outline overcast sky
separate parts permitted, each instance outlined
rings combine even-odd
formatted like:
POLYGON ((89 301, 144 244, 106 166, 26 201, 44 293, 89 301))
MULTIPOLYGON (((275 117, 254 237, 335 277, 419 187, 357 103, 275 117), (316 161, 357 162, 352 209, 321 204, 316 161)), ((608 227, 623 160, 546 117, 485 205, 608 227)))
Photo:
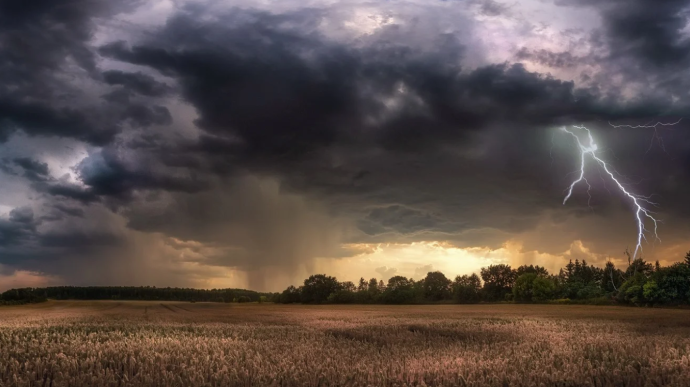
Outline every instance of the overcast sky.
POLYGON ((593 131, 601 157, 611 164, 625 188, 638 195, 653 195, 660 243, 649 233, 643 257, 667 263, 680 260, 690 247, 690 57, 689 2, 672 0, 376 1, 215 0, 209 1, 4 0, 0 2, 0 289, 54 284, 237 287, 276 291, 321 271, 353 282, 361 276, 387 279, 395 273, 420 279, 430 270, 443 270, 450 278, 495 263, 537 263, 555 271, 573 258, 601 265, 609 258, 622 265, 626 247, 634 249, 637 235, 632 204, 594 164, 588 166, 591 202, 584 184, 576 187, 566 206, 562 201, 581 164, 575 140, 558 128, 585 125, 593 131), (675 122, 679 124, 655 129, 610 126, 675 122))

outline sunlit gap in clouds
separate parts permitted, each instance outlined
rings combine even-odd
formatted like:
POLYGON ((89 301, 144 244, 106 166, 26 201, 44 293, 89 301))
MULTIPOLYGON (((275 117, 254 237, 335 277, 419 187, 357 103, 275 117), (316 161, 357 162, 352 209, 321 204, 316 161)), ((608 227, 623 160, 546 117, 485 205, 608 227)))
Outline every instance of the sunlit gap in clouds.
POLYGON ((317 266, 324 271, 332 273, 343 280, 355 281, 364 274, 386 280, 395 274, 420 280, 430 271, 440 271, 450 278, 460 275, 475 273, 479 274, 481 268, 497 264, 508 264, 516 267, 525 263, 535 263, 546 267, 550 270, 555 270, 565 262, 564 256, 535 252, 525 252, 520 241, 508 240, 500 248, 478 247, 457 247, 446 241, 427 241, 407 243, 351 244, 344 246, 349 250, 361 252, 352 256, 338 260, 328 259, 320 259, 317 266))

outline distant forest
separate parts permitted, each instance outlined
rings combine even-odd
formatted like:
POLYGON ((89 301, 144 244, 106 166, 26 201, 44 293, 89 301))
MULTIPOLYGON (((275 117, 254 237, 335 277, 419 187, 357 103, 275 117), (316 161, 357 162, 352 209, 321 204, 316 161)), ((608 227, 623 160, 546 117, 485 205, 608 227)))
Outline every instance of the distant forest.
POLYGON ((684 261, 663 267, 658 262, 651 264, 641 258, 633 259, 628 254, 628 267, 623 271, 609 261, 603 268, 590 265, 584 260, 571 261, 555 275, 543 267, 525 264, 515 269, 506 264, 491 265, 481 269, 479 274, 456 276, 453 281, 440 271, 428 272, 426 277, 418 281, 402 276, 394 276, 387 281, 361 278, 357 284, 350 281, 340 282, 334 277, 323 274, 311 275, 300 287, 290 286, 281 293, 264 293, 241 289, 216 289, 208 290, 185 288, 127 287, 74 287, 70 286, 12 289, 0 294, 0 304, 17 304, 41 302, 51 299, 62 300, 142 300, 204 302, 248 302, 364 304, 475 303, 483 302, 625 304, 642 306, 690 304, 690 251, 686 255, 684 261))
POLYGON ((290 286, 278 296, 272 298, 273 302, 288 303, 372 303, 401 304, 444 302, 466 303, 493 302, 609 304, 617 303, 644 306, 690 304, 690 251, 685 257, 685 261, 664 267, 646 262, 642 258, 632 259, 627 251, 628 266, 624 271, 618 268, 610 261, 602 268, 587 264, 585 260, 571 261, 556 274, 551 274, 542 266, 524 265, 514 269, 505 264, 493 265, 480 269, 480 275, 475 274, 458 276, 452 281, 439 271, 429 272, 424 279, 418 281, 402 276, 394 276, 386 282, 373 278, 368 281, 362 277, 357 284, 349 281, 339 283, 336 278, 322 274, 309 276, 300 287, 290 286))
POLYGON ((49 299, 64 300, 146 300, 169 301, 208 302, 257 302, 266 301, 275 295, 271 293, 263 293, 242 289, 214 289, 210 290, 187 288, 128 287, 113 287, 99 286, 85 287, 60 286, 56 287, 11 289, 0 294, 0 304, 20 304, 42 302, 49 299))

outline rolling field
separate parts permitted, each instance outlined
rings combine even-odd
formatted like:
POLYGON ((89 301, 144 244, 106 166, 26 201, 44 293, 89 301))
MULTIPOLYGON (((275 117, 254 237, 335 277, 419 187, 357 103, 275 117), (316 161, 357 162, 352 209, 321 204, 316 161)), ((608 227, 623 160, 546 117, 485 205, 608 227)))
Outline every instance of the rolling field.
POLYGON ((152 302, 101 302, 54 301, 28 306, 0 307, 0 386, 425 386, 690 386, 690 311, 682 310, 562 305, 528 305, 326 306, 152 302))

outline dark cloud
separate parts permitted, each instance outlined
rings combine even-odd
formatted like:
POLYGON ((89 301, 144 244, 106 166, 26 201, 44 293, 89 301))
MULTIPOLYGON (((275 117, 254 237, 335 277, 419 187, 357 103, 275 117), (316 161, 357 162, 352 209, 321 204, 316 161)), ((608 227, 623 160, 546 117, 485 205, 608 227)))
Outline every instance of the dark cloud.
POLYGON ((107 144, 120 129, 120 122, 104 106, 94 105, 92 99, 81 91, 79 86, 70 83, 67 79, 81 79, 83 84, 98 76, 96 55, 89 45, 96 28, 95 18, 108 18, 115 14, 133 9, 140 2, 129 0, 115 4, 104 1, 75 1, 63 3, 41 0, 30 3, 14 0, 7 0, 0 4, 0 45, 4 48, 0 54, 0 142, 6 141, 12 133, 20 129, 30 135, 69 137, 99 145, 107 144))
POLYGON ((56 108, 40 102, 24 102, 16 97, 4 98, 0 95, 0 140, 5 141, 11 133, 21 128, 26 134, 65 137, 70 137, 98 144, 107 143, 117 131, 115 127, 91 125, 87 116, 80 111, 69 108, 56 108))
POLYGON ((125 90, 129 90, 142 95, 152 97, 161 97, 167 95, 171 91, 169 86, 161 82, 156 81, 153 77, 140 72, 134 73, 129 73, 121 71, 111 70, 103 73, 103 77, 106 83, 113 85, 122 85, 125 90))
POLYGON ((58 203, 57 203, 52 207, 54 208, 58 211, 69 216, 77 217, 80 218, 84 218, 85 213, 84 209, 77 207, 73 207, 58 203))
POLYGON ((373 209, 361 222, 359 226, 366 234, 376 234, 390 230, 396 232, 406 234, 421 231, 432 231, 438 227, 444 221, 437 217, 427 213, 398 205, 393 205, 386 207, 373 209))
POLYGON ((50 195, 73 199, 85 203, 93 202, 99 199, 97 195, 91 190, 89 190, 75 184, 60 182, 59 183, 43 186, 42 185, 42 190, 50 195))
MULTIPOLYGON (((39 268, 73 278, 59 264, 90 259, 87 273, 107 279, 124 278, 143 252, 163 255, 175 263, 238 268, 248 273, 251 286, 264 289, 266 270, 294 274, 299 266, 311 266, 315 257, 339 257, 342 243, 448 241, 459 246, 489 246, 496 249, 511 236, 527 234, 542 227, 545 218, 565 236, 550 243, 533 237, 529 242, 551 252, 565 252, 580 234, 600 241, 605 237, 586 220, 620 219, 630 211, 620 196, 608 195, 601 179, 593 178, 592 211, 580 192, 564 207, 561 200, 579 160, 574 141, 556 130, 557 126, 584 123, 594 128, 598 141, 616 151, 607 154, 636 193, 660 193, 673 223, 690 216, 687 204, 690 138, 684 131, 660 131, 661 136, 673 136, 666 149, 668 156, 655 147, 647 153, 650 130, 613 129, 606 122, 640 122, 660 116, 682 116, 690 110, 684 96, 675 101, 667 90, 680 91, 684 82, 655 82, 652 94, 623 98, 607 76, 619 69, 625 77, 645 80, 621 63, 661 67, 686 61, 682 4, 672 1, 647 14, 642 2, 568 3, 595 7, 604 15, 601 33, 591 40, 610 51, 600 75, 591 78, 587 88, 510 63, 471 65, 471 43, 439 30, 432 47, 420 48, 393 38, 406 26, 390 25, 354 42, 343 43, 315 31, 323 15, 315 10, 276 14, 238 9, 208 18, 193 6, 176 13, 161 27, 95 48, 90 46, 95 29, 93 17, 106 18, 126 9, 101 3, 55 6, 41 0, 32 12, 18 1, 0 4, 0 39, 0 44, 15 51, 0 54, 0 140, 6 141, 19 129, 32 136, 71 138, 88 144, 88 155, 73 166, 74 179, 52 177, 48 163, 38 155, 7 158, 0 166, 5 173, 26 177, 44 205, 40 214, 16 209, 0 225, 0 263, 39 268), (114 64, 126 70, 102 70, 100 63, 114 64), (117 270, 118 256, 134 256, 117 270), (574 234, 569 224, 590 228, 574 234), (99 266, 120 274, 104 273, 99 266)), ((556 69, 571 69, 597 58, 537 49, 522 49, 516 57, 556 69)), ((478 3, 484 15, 499 16, 507 7, 490 1, 478 3)), ((625 239, 615 231, 608 231, 616 243, 625 239)), ((381 275, 395 274, 394 269, 379 267, 381 275)), ((432 270, 430 266, 419 268, 418 277, 432 270)))
POLYGON ((122 240, 116 235, 108 233, 91 233, 81 232, 77 233, 69 231, 71 232, 52 232, 41 235, 40 242, 41 245, 47 247, 68 247, 79 246, 85 248, 96 246, 100 247, 117 245, 122 243, 122 240))
POLYGON ((24 169, 24 176, 30 180, 35 181, 44 181, 48 177, 49 173, 48 165, 45 163, 39 162, 33 159, 26 157, 16 158, 12 162, 24 169))
MULTIPOLYGON (((689 87, 687 69, 690 57, 690 38, 687 34, 686 29, 690 12, 690 4, 684 0, 673 0, 658 2, 643 0, 626 1, 622 0, 605 1, 579 0, 558 0, 557 4, 571 6, 583 6, 590 7, 597 11, 601 17, 602 23, 600 28, 591 33, 590 43, 594 49, 587 59, 591 63, 597 65, 600 70, 593 77, 603 86, 611 86, 611 78, 624 77, 623 84, 643 85, 641 89, 651 99, 671 110, 679 103, 685 106, 685 115, 689 101, 684 91, 689 87)), ((620 86, 609 87, 615 92, 620 92, 620 86)))
POLYGON ((647 0, 627 1, 585 2, 601 9, 604 20, 603 26, 607 36, 611 50, 611 55, 615 57, 626 56, 631 56, 635 58, 637 63, 657 66, 676 65, 686 62, 690 53, 690 40, 682 32, 688 22, 688 12, 690 8, 688 2, 684 0, 673 0, 661 2, 651 2, 647 0))
POLYGON ((132 104, 127 107, 124 118, 129 119, 135 126, 144 127, 155 125, 170 125, 172 122, 172 118, 167 108, 162 106, 155 106, 150 107, 132 104))
MULTIPOLYGON (((392 150, 420 150, 437 143, 462 140, 468 131, 479 130, 493 123, 507 122, 541 125, 577 118, 585 119, 604 113, 596 95, 574 88, 575 84, 528 72, 519 65, 498 65, 484 67, 463 75, 460 67, 437 61, 420 61, 410 56, 407 50, 393 49, 356 50, 325 44, 318 39, 255 23, 226 26, 228 23, 208 24, 192 29, 199 24, 191 16, 178 16, 170 21, 157 40, 129 47, 123 42, 112 43, 99 49, 102 55, 134 64, 149 66, 179 81, 184 98, 197 108, 200 115, 197 124, 211 135, 238 139, 246 158, 303 158, 320 149, 337 143, 358 145, 362 142, 392 150), (211 45, 221 36, 223 49, 210 49, 211 45), (182 30, 194 31, 179 39, 178 32, 182 30), (310 59, 304 58, 302 52, 311 52, 310 59)), ((260 20, 262 15, 249 15, 260 20)))
MULTIPOLYGON (((543 131, 552 125, 650 117, 667 110, 662 102, 641 98, 628 101, 616 100, 594 88, 578 89, 575 84, 525 70, 521 65, 490 65, 467 71, 454 64, 455 56, 430 56, 431 60, 412 56, 407 48, 374 46, 356 49, 324 43, 319 37, 280 27, 269 15, 248 12, 240 23, 198 23, 192 14, 175 16, 156 37, 131 45, 120 41, 100 48, 101 55, 133 64, 150 67, 178 81, 184 99, 198 109, 198 124, 205 133, 198 145, 182 157, 188 167, 216 174, 235 173, 238 168, 279 177, 286 190, 322 199, 344 213, 357 214, 359 229, 370 236, 385 233, 457 232, 489 226, 502 231, 519 232, 534 226, 542 209, 558 207, 564 186, 563 173, 574 167, 572 149, 549 171, 544 169, 544 160, 548 160, 551 136, 543 131), (388 209, 371 212, 361 211, 362 204, 388 209), (480 155, 472 157, 472 147, 484 148, 480 155), (181 38, 178 31, 192 31, 181 38)), ((549 57, 546 52, 536 52, 554 65, 567 65, 565 57, 549 57)), ((591 203, 604 213, 616 200, 609 198, 591 203)), ((588 212, 586 204, 570 206, 576 214, 588 212)))
POLYGON ((544 49, 536 50, 529 50, 523 47, 516 54, 516 59, 521 60, 530 60, 543 65, 553 68, 572 68, 583 64, 585 58, 576 56, 567 51, 558 53, 549 51, 544 49))
POLYGON ((122 156, 122 150, 117 147, 110 147, 83 160, 78 167, 79 176, 82 182, 87 186, 89 191, 98 196, 111 196, 121 198, 125 198, 137 190, 157 189, 167 191, 180 191, 192 193, 204 189, 204 182, 197 181, 193 175, 186 174, 176 175, 167 170, 163 173, 157 172, 154 165, 148 164, 148 169, 145 158, 137 160, 128 160, 122 156))
POLYGON ((34 218, 34 214, 32 209, 27 207, 14 209, 10 212, 8 220, 0 219, 0 246, 8 246, 21 244, 30 242, 35 233, 38 223, 34 218))

